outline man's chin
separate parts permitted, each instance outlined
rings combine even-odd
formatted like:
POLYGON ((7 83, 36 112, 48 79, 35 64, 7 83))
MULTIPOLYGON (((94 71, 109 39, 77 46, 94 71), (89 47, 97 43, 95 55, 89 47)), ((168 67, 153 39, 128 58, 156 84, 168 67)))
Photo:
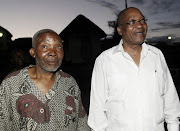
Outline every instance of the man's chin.
POLYGON ((140 40, 135 43, 138 45, 140 45, 144 43, 144 39, 143 41, 141 40, 140 40))
POLYGON ((57 67, 48 67, 44 69, 45 71, 53 73, 57 71, 58 70, 60 66, 55 66, 57 67))

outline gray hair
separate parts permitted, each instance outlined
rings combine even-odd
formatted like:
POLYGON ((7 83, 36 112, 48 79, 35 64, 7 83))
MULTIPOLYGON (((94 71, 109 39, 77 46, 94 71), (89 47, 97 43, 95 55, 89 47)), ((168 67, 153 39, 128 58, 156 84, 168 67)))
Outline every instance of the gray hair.
POLYGON ((34 34, 33 38, 32 39, 32 47, 35 48, 36 48, 36 43, 35 42, 38 36, 43 33, 53 32, 57 34, 56 32, 50 29, 44 29, 40 30, 34 34))

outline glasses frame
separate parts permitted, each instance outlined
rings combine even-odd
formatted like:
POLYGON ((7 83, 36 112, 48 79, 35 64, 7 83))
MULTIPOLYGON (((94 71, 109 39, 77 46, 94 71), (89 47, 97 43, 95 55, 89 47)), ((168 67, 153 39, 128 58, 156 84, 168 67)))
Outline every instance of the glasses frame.
POLYGON ((146 24, 146 23, 148 19, 144 18, 138 21, 139 20, 132 20, 128 22, 121 24, 119 25, 125 25, 126 24, 131 26, 135 26, 138 22, 143 25, 146 24))

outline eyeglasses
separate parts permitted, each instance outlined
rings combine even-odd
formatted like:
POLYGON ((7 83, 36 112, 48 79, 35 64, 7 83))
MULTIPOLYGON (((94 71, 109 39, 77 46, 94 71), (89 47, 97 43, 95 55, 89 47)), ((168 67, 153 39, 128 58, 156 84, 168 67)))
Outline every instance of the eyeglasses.
POLYGON ((135 26, 138 22, 143 25, 146 24, 147 20, 148 19, 142 19, 138 21, 136 20, 132 20, 123 24, 119 24, 122 25, 127 24, 131 26, 135 26))

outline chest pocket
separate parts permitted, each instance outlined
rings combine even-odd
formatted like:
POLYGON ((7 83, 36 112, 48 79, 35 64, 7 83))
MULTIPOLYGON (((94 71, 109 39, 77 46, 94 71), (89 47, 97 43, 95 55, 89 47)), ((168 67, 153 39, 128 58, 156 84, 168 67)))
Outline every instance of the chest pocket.
POLYGON ((163 96, 165 91, 166 75, 166 73, 162 70, 157 70, 156 73, 156 80, 158 89, 160 96, 163 96))

